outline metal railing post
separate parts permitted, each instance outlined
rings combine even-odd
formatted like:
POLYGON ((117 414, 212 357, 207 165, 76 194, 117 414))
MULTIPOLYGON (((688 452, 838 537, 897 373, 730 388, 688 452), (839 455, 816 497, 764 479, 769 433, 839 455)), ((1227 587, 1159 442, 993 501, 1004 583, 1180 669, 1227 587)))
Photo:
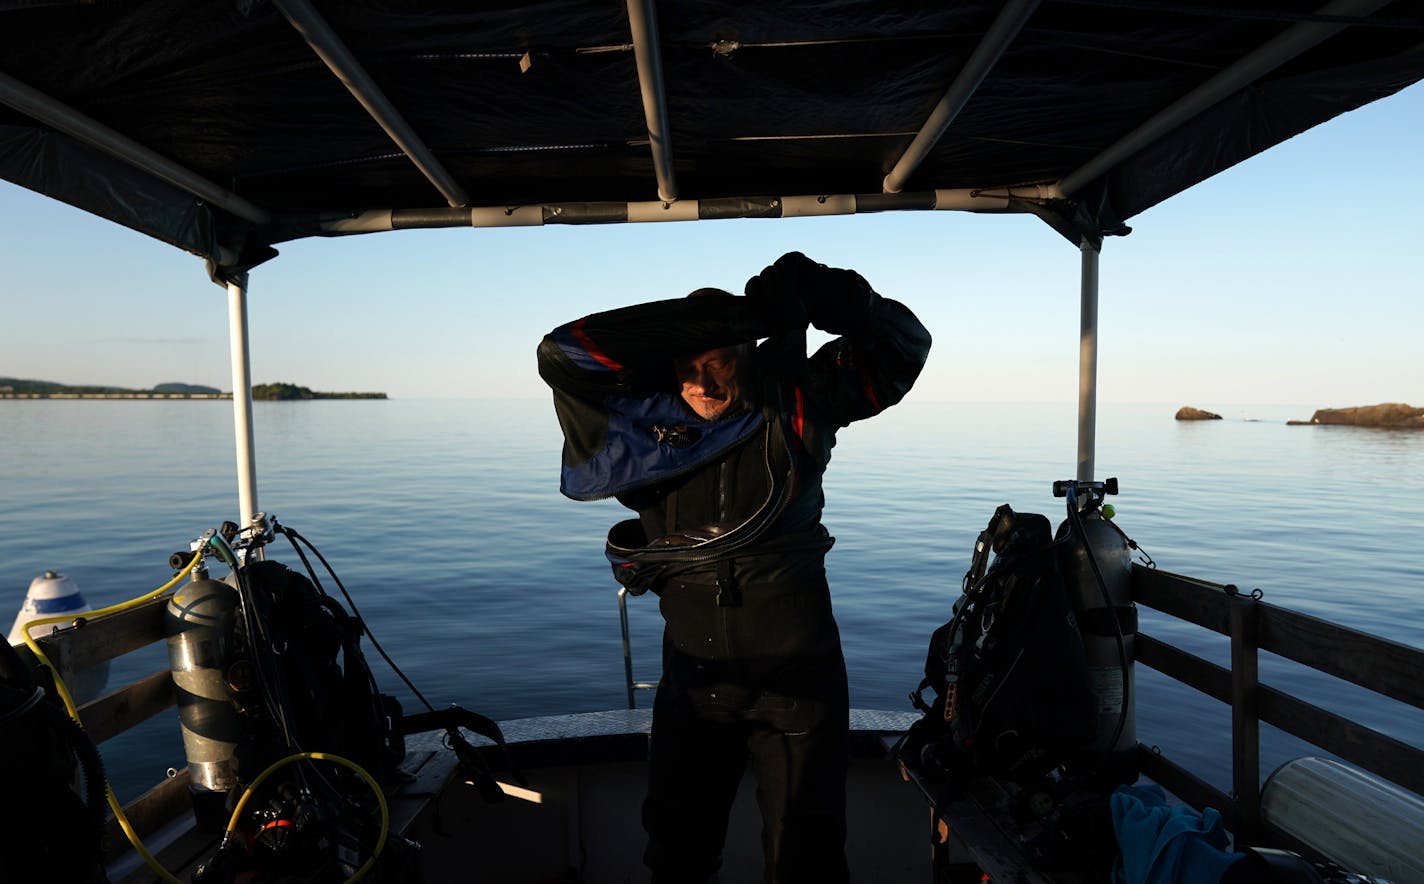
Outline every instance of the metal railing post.
POLYGON ((1230 598, 1229 625, 1231 648, 1232 763, 1233 788, 1236 798, 1237 821, 1235 834, 1239 845, 1256 843, 1261 830, 1260 769, 1260 737, 1258 691, 1258 663, 1257 610, 1255 598, 1233 594, 1230 598))
POLYGON ((627 607, 627 600, 628 592, 626 587, 620 587, 617 594, 618 599, 625 673, 627 708, 636 709, 634 679, 632 670, 630 632, 627 607))

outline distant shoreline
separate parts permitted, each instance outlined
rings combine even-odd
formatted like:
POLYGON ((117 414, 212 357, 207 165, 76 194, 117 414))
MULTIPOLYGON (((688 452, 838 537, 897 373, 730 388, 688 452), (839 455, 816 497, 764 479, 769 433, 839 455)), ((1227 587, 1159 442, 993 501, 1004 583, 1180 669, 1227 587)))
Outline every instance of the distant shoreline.
MULTIPOLYGON (((110 393, 24 393, 0 392, 0 400, 232 400, 232 393, 164 393, 142 392, 110 393)), ((304 401, 361 399, 366 400, 389 400, 385 393, 318 393, 309 397, 284 399, 254 397, 254 401, 304 401)))
POLYGON ((229 393, 165 393, 143 392, 108 393, 24 393, 0 392, 0 399, 13 400, 37 400, 60 399, 64 400, 85 399, 132 400, 138 399, 149 400, 183 400, 187 399, 210 400, 230 400, 233 396, 229 393))
MULTIPOLYGON (((103 385, 70 385, 44 381, 0 377, 0 399, 173 400, 232 400, 233 394, 214 387, 181 383, 163 383, 144 390, 103 385)), ((289 401, 355 399, 385 400, 389 397, 383 392, 340 392, 316 391, 304 386, 283 382, 255 384, 250 388, 253 401, 289 401)))

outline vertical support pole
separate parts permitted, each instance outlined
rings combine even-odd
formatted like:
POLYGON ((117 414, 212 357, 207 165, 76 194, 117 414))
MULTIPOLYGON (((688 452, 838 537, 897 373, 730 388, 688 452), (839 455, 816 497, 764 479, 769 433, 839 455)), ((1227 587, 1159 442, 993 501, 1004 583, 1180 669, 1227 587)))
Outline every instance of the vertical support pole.
POLYGON ((1260 833, 1259 743, 1257 607, 1254 598, 1233 594, 1230 599, 1229 626, 1231 645, 1231 699, 1232 703, 1233 787, 1236 798, 1237 821, 1235 834, 1238 844, 1256 844, 1260 833))
POLYGON ((1080 372, 1079 377, 1078 439, 1076 481, 1092 481, 1094 476, 1098 338, 1098 308, 1099 250, 1085 238, 1081 246, 1080 372))
POLYGON ((258 509, 255 472, 255 458, 252 416, 252 389, 249 357, 248 324, 246 301, 248 278, 243 272, 227 284, 228 296, 230 335, 230 358, 232 373, 235 442, 239 503, 239 525, 246 529, 258 509))

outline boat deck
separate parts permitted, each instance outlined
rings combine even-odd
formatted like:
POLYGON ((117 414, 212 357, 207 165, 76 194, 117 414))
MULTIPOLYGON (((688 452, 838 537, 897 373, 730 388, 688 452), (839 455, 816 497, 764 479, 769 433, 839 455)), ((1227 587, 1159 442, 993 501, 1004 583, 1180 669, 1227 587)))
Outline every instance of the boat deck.
MULTIPOLYGON (((435 797, 411 828, 411 836, 422 843, 426 880, 641 882, 649 879, 641 860, 645 836, 640 824, 651 718, 649 710, 609 711, 502 722, 512 758, 542 802, 538 804, 516 799, 489 805, 456 778, 435 797)), ((917 715, 863 710, 852 710, 852 763, 848 783, 848 854, 856 881, 923 882, 931 880, 930 814, 922 797, 901 778, 886 749, 917 715)), ((754 783, 747 776, 732 810, 722 875, 725 882, 760 880, 762 863, 759 816, 754 797, 754 783)), ((441 736, 429 733, 410 743, 414 753, 438 750, 441 736)), ((492 765, 499 762, 499 753, 490 753, 492 765)))
MULTIPOLYGON (((442 732, 409 736, 403 771, 410 779, 389 795, 392 833, 420 844, 418 880, 433 882, 641 882, 649 879, 642 862, 644 835, 640 821, 651 720, 651 710, 615 710, 514 720, 500 723, 512 759, 538 803, 517 797, 488 804, 461 774, 455 754, 445 747, 442 732)), ((888 750, 918 714, 852 710, 852 763, 848 783, 848 854, 856 881, 921 884, 932 879, 931 816, 922 794, 906 783, 888 750)), ((762 860, 754 784, 747 777, 734 804, 722 874, 725 881, 759 880, 762 860)), ((190 812, 148 836, 159 862, 183 880, 216 850, 218 836, 193 831, 190 812)), ((139 884, 156 878, 131 850, 108 867, 114 884, 139 884)), ((504 754, 476 736, 501 781, 514 779, 502 770, 504 754)), ((401 874, 380 880, 409 880, 401 874)))

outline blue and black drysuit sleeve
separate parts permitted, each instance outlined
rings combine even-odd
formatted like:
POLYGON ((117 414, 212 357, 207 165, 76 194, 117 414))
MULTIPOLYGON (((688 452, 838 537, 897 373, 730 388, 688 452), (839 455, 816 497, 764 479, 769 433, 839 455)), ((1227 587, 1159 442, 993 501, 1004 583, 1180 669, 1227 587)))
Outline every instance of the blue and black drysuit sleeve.
POLYGON ((564 467, 577 467, 604 450, 611 411, 657 396, 675 396, 678 390, 672 363, 678 357, 748 342, 773 334, 777 330, 747 299, 736 297, 699 297, 655 301, 591 315, 562 325, 545 336, 538 349, 538 371, 553 390, 555 408, 565 438, 564 467))
POLYGON ((672 362, 675 358, 755 340, 775 332, 746 299, 730 297, 707 297, 663 300, 597 313, 560 326, 545 336, 538 349, 539 374, 554 390, 577 394, 597 395, 609 392, 635 392, 668 391, 673 380, 672 362))

